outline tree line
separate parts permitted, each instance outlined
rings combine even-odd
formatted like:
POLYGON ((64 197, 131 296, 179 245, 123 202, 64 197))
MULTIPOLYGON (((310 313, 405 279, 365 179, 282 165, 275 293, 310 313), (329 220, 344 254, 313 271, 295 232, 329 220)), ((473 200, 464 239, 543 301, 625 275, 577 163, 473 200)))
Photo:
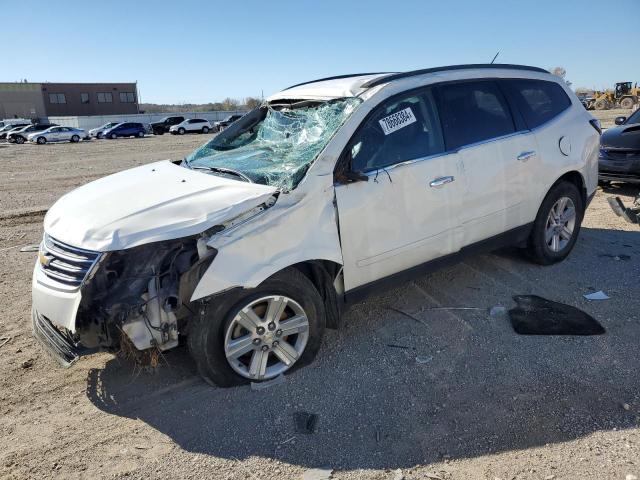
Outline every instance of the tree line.
POLYGON ((141 112, 148 113, 179 112, 192 112, 223 111, 252 110, 262 103, 261 99, 254 97, 247 97, 242 100, 227 98, 220 102, 214 102, 202 104, 185 103, 179 104, 167 104, 141 103, 140 108, 141 112))

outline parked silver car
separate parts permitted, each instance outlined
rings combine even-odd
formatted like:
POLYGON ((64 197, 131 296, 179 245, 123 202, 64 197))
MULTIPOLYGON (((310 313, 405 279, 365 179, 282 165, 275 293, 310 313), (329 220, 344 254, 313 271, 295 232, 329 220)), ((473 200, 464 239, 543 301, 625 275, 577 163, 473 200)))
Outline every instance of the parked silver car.
POLYGON ((121 122, 109 122, 99 127, 89 130, 89 136, 92 138, 97 138, 99 139, 104 138, 104 131, 105 131, 119 124, 121 122))
POLYGON ((74 143, 78 142, 82 139, 91 139, 85 130, 69 127, 55 126, 41 132, 36 132, 28 135, 28 141, 33 143, 44 144, 48 142, 54 142, 69 141, 74 143))

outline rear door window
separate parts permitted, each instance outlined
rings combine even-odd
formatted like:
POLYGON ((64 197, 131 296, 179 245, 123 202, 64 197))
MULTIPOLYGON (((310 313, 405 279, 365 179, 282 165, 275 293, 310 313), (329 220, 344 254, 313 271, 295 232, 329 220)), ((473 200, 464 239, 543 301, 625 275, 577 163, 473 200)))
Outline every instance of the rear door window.
POLYGON ((353 170, 365 172, 403 162, 429 156, 444 152, 444 145, 435 103, 431 91, 427 89, 420 92, 414 92, 388 99, 379 105, 356 133, 350 143, 349 150, 351 157, 353 170))
POLYGON ((447 149, 454 150, 465 146, 510 134, 516 131, 513 118, 508 105, 497 84, 493 81, 470 81, 440 85, 437 88, 438 99, 447 149))
POLYGON ((528 127, 531 129, 535 128, 551 120, 570 107, 571 101, 562 87, 557 83, 548 81, 527 79, 510 79, 501 81, 512 100, 515 104, 522 115, 528 127))

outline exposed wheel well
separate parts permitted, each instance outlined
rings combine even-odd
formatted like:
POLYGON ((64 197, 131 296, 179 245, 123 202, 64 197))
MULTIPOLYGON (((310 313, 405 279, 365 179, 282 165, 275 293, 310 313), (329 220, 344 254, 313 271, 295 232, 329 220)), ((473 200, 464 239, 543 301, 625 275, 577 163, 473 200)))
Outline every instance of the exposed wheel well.
POLYGON ((555 183, 554 185, 562 181, 567 181, 574 184, 578 189, 580 193, 583 204, 583 208, 587 209, 586 208, 587 204, 587 193, 585 184, 584 180, 582 176, 579 172, 575 171, 570 171, 561 176, 555 183))
POLYGON ((327 328, 338 328, 340 321, 340 306, 341 302, 334 286, 334 281, 339 273, 342 266, 338 263, 326 260, 313 260, 291 265, 305 275, 314 285, 323 299, 326 317, 326 324, 327 328))

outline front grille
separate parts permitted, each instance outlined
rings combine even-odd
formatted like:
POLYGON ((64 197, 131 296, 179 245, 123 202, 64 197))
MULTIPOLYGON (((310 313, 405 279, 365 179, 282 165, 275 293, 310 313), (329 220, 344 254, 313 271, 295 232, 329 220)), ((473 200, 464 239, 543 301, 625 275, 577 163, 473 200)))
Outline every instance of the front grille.
POLYGON ((44 273, 53 280, 60 283, 73 288, 79 288, 100 257, 100 253, 70 246, 55 239, 45 234, 40 254, 40 265, 44 273))
POLYGON ((604 149, 604 152, 607 158, 611 160, 630 160, 635 157, 640 157, 640 151, 634 150, 620 150, 604 149))

